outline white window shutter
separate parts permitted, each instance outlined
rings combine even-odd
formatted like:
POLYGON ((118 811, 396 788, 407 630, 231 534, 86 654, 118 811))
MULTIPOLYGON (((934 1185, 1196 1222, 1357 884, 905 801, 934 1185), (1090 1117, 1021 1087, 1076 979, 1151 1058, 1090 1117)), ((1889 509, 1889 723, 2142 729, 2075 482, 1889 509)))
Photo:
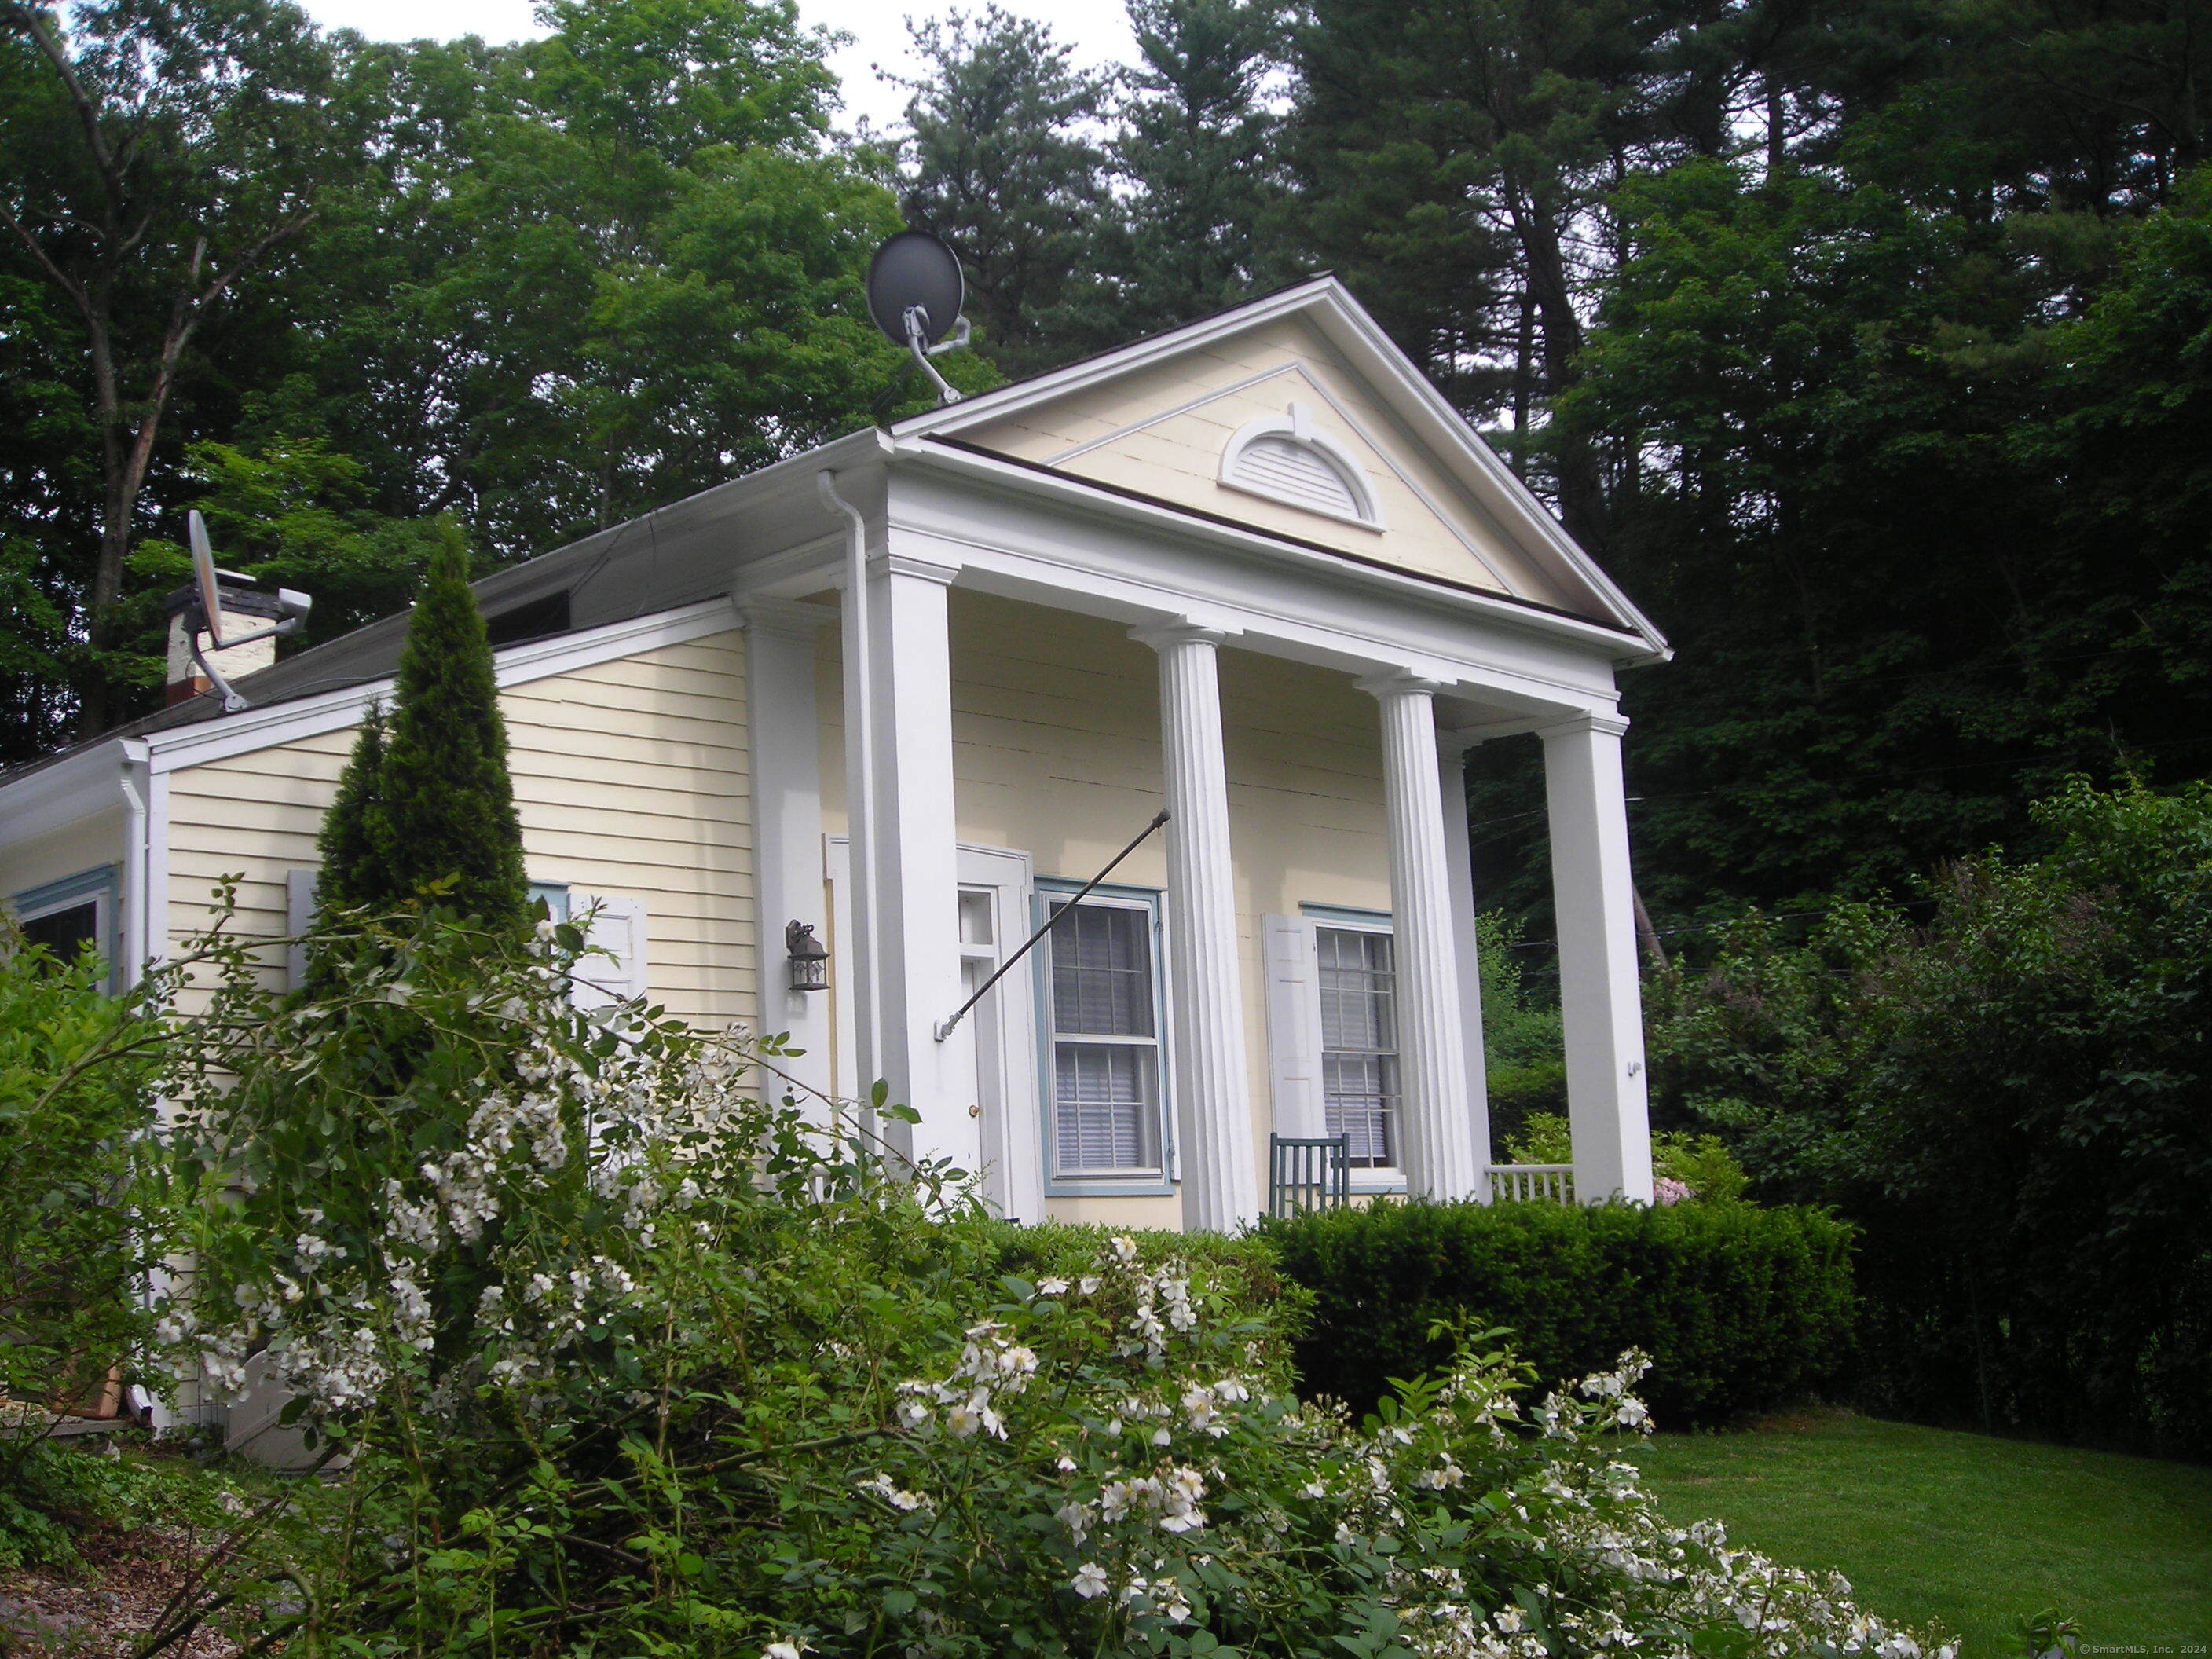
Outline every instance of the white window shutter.
POLYGON ((1268 914, 1263 920, 1269 1064, 1275 1133, 1287 1136, 1312 1137, 1325 1133, 1318 970, 1313 924, 1304 917, 1268 914))
POLYGON ((577 962, 572 1002, 580 1008, 594 1008, 647 996, 648 964, 646 908, 641 899, 629 896, 571 891, 570 915, 579 920, 592 912, 586 942, 611 956, 589 955, 577 962))
POLYGON ((288 945, 286 954, 287 988, 296 990, 303 986, 307 978, 306 947, 301 941, 313 921, 319 875, 319 869, 293 868, 286 872, 287 918, 286 931, 292 942, 288 945))

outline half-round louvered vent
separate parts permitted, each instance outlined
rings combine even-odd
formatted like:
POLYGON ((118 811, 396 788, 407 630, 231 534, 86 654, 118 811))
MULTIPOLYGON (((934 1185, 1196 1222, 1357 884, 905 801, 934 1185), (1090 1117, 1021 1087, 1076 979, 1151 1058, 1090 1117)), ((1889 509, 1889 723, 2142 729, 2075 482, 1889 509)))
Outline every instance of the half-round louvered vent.
POLYGON ((1233 481, 1303 507, 1345 517, 1360 518, 1358 501, 1337 466, 1312 446, 1286 435, 1263 435, 1249 443, 1237 458, 1233 481))
POLYGON ((1343 446, 1315 428, 1310 410, 1294 403, 1285 416, 1267 416, 1248 423, 1233 436, 1223 453, 1219 479, 1224 485, 1305 510, 1377 530, 1382 528, 1376 495, 1360 466, 1343 446))

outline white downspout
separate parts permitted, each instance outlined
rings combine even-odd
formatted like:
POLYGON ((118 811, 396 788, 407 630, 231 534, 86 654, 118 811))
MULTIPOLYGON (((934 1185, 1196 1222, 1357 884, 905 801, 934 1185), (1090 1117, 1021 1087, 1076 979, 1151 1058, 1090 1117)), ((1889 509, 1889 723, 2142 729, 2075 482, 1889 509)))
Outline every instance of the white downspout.
POLYGON ((837 493, 835 474, 826 469, 817 473, 817 492, 827 508, 847 518, 849 528, 841 642, 848 667, 848 704, 844 720, 848 745, 848 848, 857 960, 854 1003, 860 1018, 855 1048, 856 1073, 850 1093, 864 1099, 882 1060, 879 969, 872 855, 877 823, 871 639, 866 561, 866 524, 863 514, 837 493))
POLYGON ((126 740, 123 746, 123 765, 118 781, 126 811, 124 863, 122 951, 125 960, 118 964, 119 986, 125 989, 140 982, 147 969, 152 945, 148 903, 150 849, 149 816, 147 803, 133 777, 134 770, 144 775, 149 754, 144 743, 126 740))

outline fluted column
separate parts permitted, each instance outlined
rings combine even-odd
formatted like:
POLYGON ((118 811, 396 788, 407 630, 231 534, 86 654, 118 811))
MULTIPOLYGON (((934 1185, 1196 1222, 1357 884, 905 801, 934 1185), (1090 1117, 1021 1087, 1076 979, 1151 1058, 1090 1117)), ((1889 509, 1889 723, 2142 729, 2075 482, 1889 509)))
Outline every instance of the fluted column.
POLYGON ((1226 1231, 1256 1219, 1261 1207, 1247 1054, 1217 660, 1219 633, 1191 624, 1132 631, 1158 654, 1165 792, 1171 820, 1167 826, 1170 1018, 1184 1226, 1188 1231, 1226 1231))
POLYGON ((1591 714, 1539 729, 1543 740, 1559 950, 1569 1107, 1577 1194, 1585 1203, 1617 1196, 1649 1203, 1653 1193, 1640 992, 1620 740, 1628 723, 1620 716, 1591 714))
POLYGON ((1409 1194, 1448 1201, 1475 1196, 1482 1176, 1475 1155, 1468 1095, 1457 942, 1454 937, 1452 885, 1440 783, 1433 683, 1404 673, 1376 676, 1358 683, 1380 703, 1390 857, 1405 1169, 1409 1194))
POLYGON ((1455 947, 1461 1040, 1478 1200, 1488 1202, 1491 1190, 1485 1173, 1493 1157, 1488 1107, 1479 953, 1466 777, 1466 756, 1479 739, 1462 732, 1439 732, 1439 783, 1448 873, 1451 891, 1450 925, 1455 947))

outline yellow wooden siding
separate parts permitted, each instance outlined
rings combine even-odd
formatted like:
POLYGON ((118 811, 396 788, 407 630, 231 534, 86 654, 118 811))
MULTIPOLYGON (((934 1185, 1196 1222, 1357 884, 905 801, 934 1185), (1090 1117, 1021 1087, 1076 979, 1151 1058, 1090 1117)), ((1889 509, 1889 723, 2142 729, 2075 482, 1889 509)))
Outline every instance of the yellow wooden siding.
POLYGON ((10 904, 17 894, 119 862, 123 860, 127 820, 120 804, 115 809, 88 817, 66 827, 0 850, 0 904, 10 904))
POLYGON ((1285 319, 963 434, 985 447, 1413 571, 1558 606, 1569 599, 1515 544, 1306 321, 1285 319), (1237 429, 1260 416, 1284 416, 1293 401, 1310 410, 1316 426, 1359 459, 1381 506, 1384 528, 1377 531, 1226 487, 1218 480, 1223 453, 1237 429), (1228 390, 1263 374, 1270 377, 1237 391, 1228 390))
MULTIPOLYGON (((957 823, 962 842, 1030 853, 1036 875, 1087 880, 1149 820, 1163 802, 1156 654, 1114 623, 955 588, 950 595, 957 823)), ((1220 675, 1254 1127, 1262 1179, 1272 1109, 1269 1098, 1261 919, 1310 903, 1385 911, 1390 907, 1377 704, 1342 674, 1227 647, 1220 653, 1220 675)), ((831 835, 845 831, 841 688, 836 635, 825 635, 817 659, 825 826, 831 835)), ((1057 1218, 1175 1226, 1179 1210, 1166 1199, 1053 1198, 1048 1206, 1057 1218)), ((1164 837, 1155 835, 1115 872, 1115 883, 1159 890, 1167 884, 1164 837)))
MULTIPOLYGON (((751 851, 741 635, 731 632, 547 678, 501 692, 514 780, 532 879, 640 899, 646 907, 649 991, 675 1015, 705 1024, 750 1018, 753 1004, 751 851)), ((283 744, 170 774, 170 931, 173 940, 185 938, 209 920, 209 890, 224 873, 240 872, 240 924, 249 934, 277 937, 286 927, 286 871, 316 866, 315 838, 355 735, 349 729, 283 744)))

